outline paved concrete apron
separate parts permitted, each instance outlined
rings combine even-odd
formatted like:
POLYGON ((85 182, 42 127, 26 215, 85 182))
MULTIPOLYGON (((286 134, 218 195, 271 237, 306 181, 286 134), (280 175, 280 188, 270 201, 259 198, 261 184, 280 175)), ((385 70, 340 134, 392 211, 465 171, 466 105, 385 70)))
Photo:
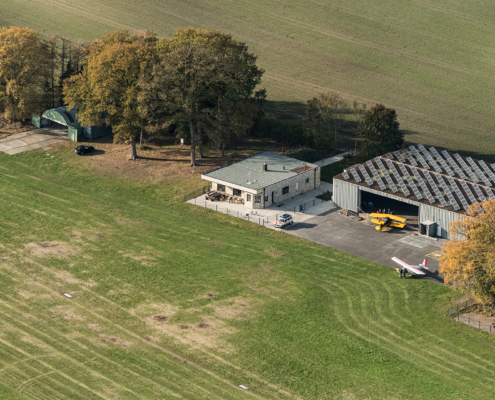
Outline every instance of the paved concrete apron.
POLYGON ((68 140, 67 128, 63 127, 47 127, 11 135, 5 138, 0 140, 0 150, 10 155, 34 149, 43 148, 51 144, 64 140, 68 140))
POLYGON ((412 230, 393 229, 389 232, 379 232, 375 230, 375 226, 351 220, 339 214, 337 209, 334 209, 284 229, 286 233, 295 235, 312 241, 325 246, 330 247, 394 268, 400 267, 390 259, 395 256, 413 265, 421 263, 424 258, 428 258, 428 266, 427 277, 438 282, 443 282, 443 278, 439 274, 439 260, 427 256, 433 252, 439 251, 445 240, 436 240, 414 236, 412 230))

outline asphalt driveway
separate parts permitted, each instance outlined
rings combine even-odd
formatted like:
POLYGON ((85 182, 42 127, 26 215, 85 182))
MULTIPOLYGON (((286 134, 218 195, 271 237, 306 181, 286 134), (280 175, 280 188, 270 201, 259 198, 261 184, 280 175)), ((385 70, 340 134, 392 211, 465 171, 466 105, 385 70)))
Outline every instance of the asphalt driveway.
POLYGON ((0 139, 0 150, 11 155, 34 149, 43 148, 51 144, 64 140, 68 140, 67 128, 60 126, 51 126, 32 130, 11 135, 3 139, 0 139))
POLYGON ((394 229, 389 232, 380 232, 375 230, 375 226, 349 219, 339 214, 338 209, 334 209, 285 229, 286 233, 295 235, 325 246, 333 248, 394 268, 399 266, 390 259, 395 256, 412 265, 421 263, 424 258, 428 258, 428 265, 427 278, 443 283, 443 278, 438 274, 439 266, 439 261, 435 258, 445 240, 434 240, 414 235, 415 231, 394 229))

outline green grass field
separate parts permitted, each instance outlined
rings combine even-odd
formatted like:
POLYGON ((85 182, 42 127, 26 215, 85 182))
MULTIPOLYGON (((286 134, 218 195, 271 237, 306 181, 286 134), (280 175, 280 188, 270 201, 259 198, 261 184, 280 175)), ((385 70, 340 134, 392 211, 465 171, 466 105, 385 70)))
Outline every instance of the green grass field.
POLYGON ((495 389, 495 337, 446 318, 445 311, 457 295, 446 287, 419 279, 399 280, 394 270, 281 233, 180 202, 185 186, 172 178, 161 184, 143 184, 90 171, 88 158, 74 156, 66 145, 57 150, 35 151, 16 156, 0 155, 0 398, 17 399, 311 399, 452 399, 491 398, 495 389), (245 384, 249 390, 238 389, 237 384, 245 384))
POLYGON ((76 39, 94 39, 106 31, 122 28, 133 30, 151 29, 161 36, 170 36, 177 27, 199 27, 230 32, 236 38, 247 42, 251 50, 259 56, 259 63, 266 71, 264 82, 272 106, 288 114, 301 109, 301 104, 317 93, 330 90, 339 92, 348 98, 370 103, 381 102, 396 109, 407 140, 465 152, 495 162, 495 143, 493 136, 495 105, 492 99, 495 88, 495 6, 492 0, 414 0, 408 1, 386 0, 365 1, 325 0, 265 0, 235 1, 231 0, 189 1, 143 0, 138 3, 130 0, 87 0, 83 2, 64 0, 10 0, 0 2, 0 25, 31 26, 46 35, 55 33, 76 39))

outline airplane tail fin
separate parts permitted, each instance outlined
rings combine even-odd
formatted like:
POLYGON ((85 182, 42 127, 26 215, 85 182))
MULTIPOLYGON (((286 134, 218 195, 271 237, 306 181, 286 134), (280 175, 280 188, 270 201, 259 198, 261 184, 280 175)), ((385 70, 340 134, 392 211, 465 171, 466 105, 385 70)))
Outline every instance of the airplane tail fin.
POLYGON ((423 263, 421 265, 423 268, 428 269, 427 266, 427 259, 424 259, 423 263))

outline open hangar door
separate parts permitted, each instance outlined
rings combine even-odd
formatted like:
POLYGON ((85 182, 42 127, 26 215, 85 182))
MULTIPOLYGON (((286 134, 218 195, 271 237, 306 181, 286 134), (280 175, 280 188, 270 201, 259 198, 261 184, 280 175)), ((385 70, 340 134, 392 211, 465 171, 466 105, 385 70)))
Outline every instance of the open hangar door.
POLYGON ((367 213, 377 213, 380 209, 384 213, 388 213, 389 208, 393 214, 406 219, 406 225, 405 229, 416 231, 418 230, 419 216, 419 208, 418 206, 384 196, 369 192, 359 189, 359 202, 361 210, 367 213), (372 203, 371 207, 368 205, 372 203))

